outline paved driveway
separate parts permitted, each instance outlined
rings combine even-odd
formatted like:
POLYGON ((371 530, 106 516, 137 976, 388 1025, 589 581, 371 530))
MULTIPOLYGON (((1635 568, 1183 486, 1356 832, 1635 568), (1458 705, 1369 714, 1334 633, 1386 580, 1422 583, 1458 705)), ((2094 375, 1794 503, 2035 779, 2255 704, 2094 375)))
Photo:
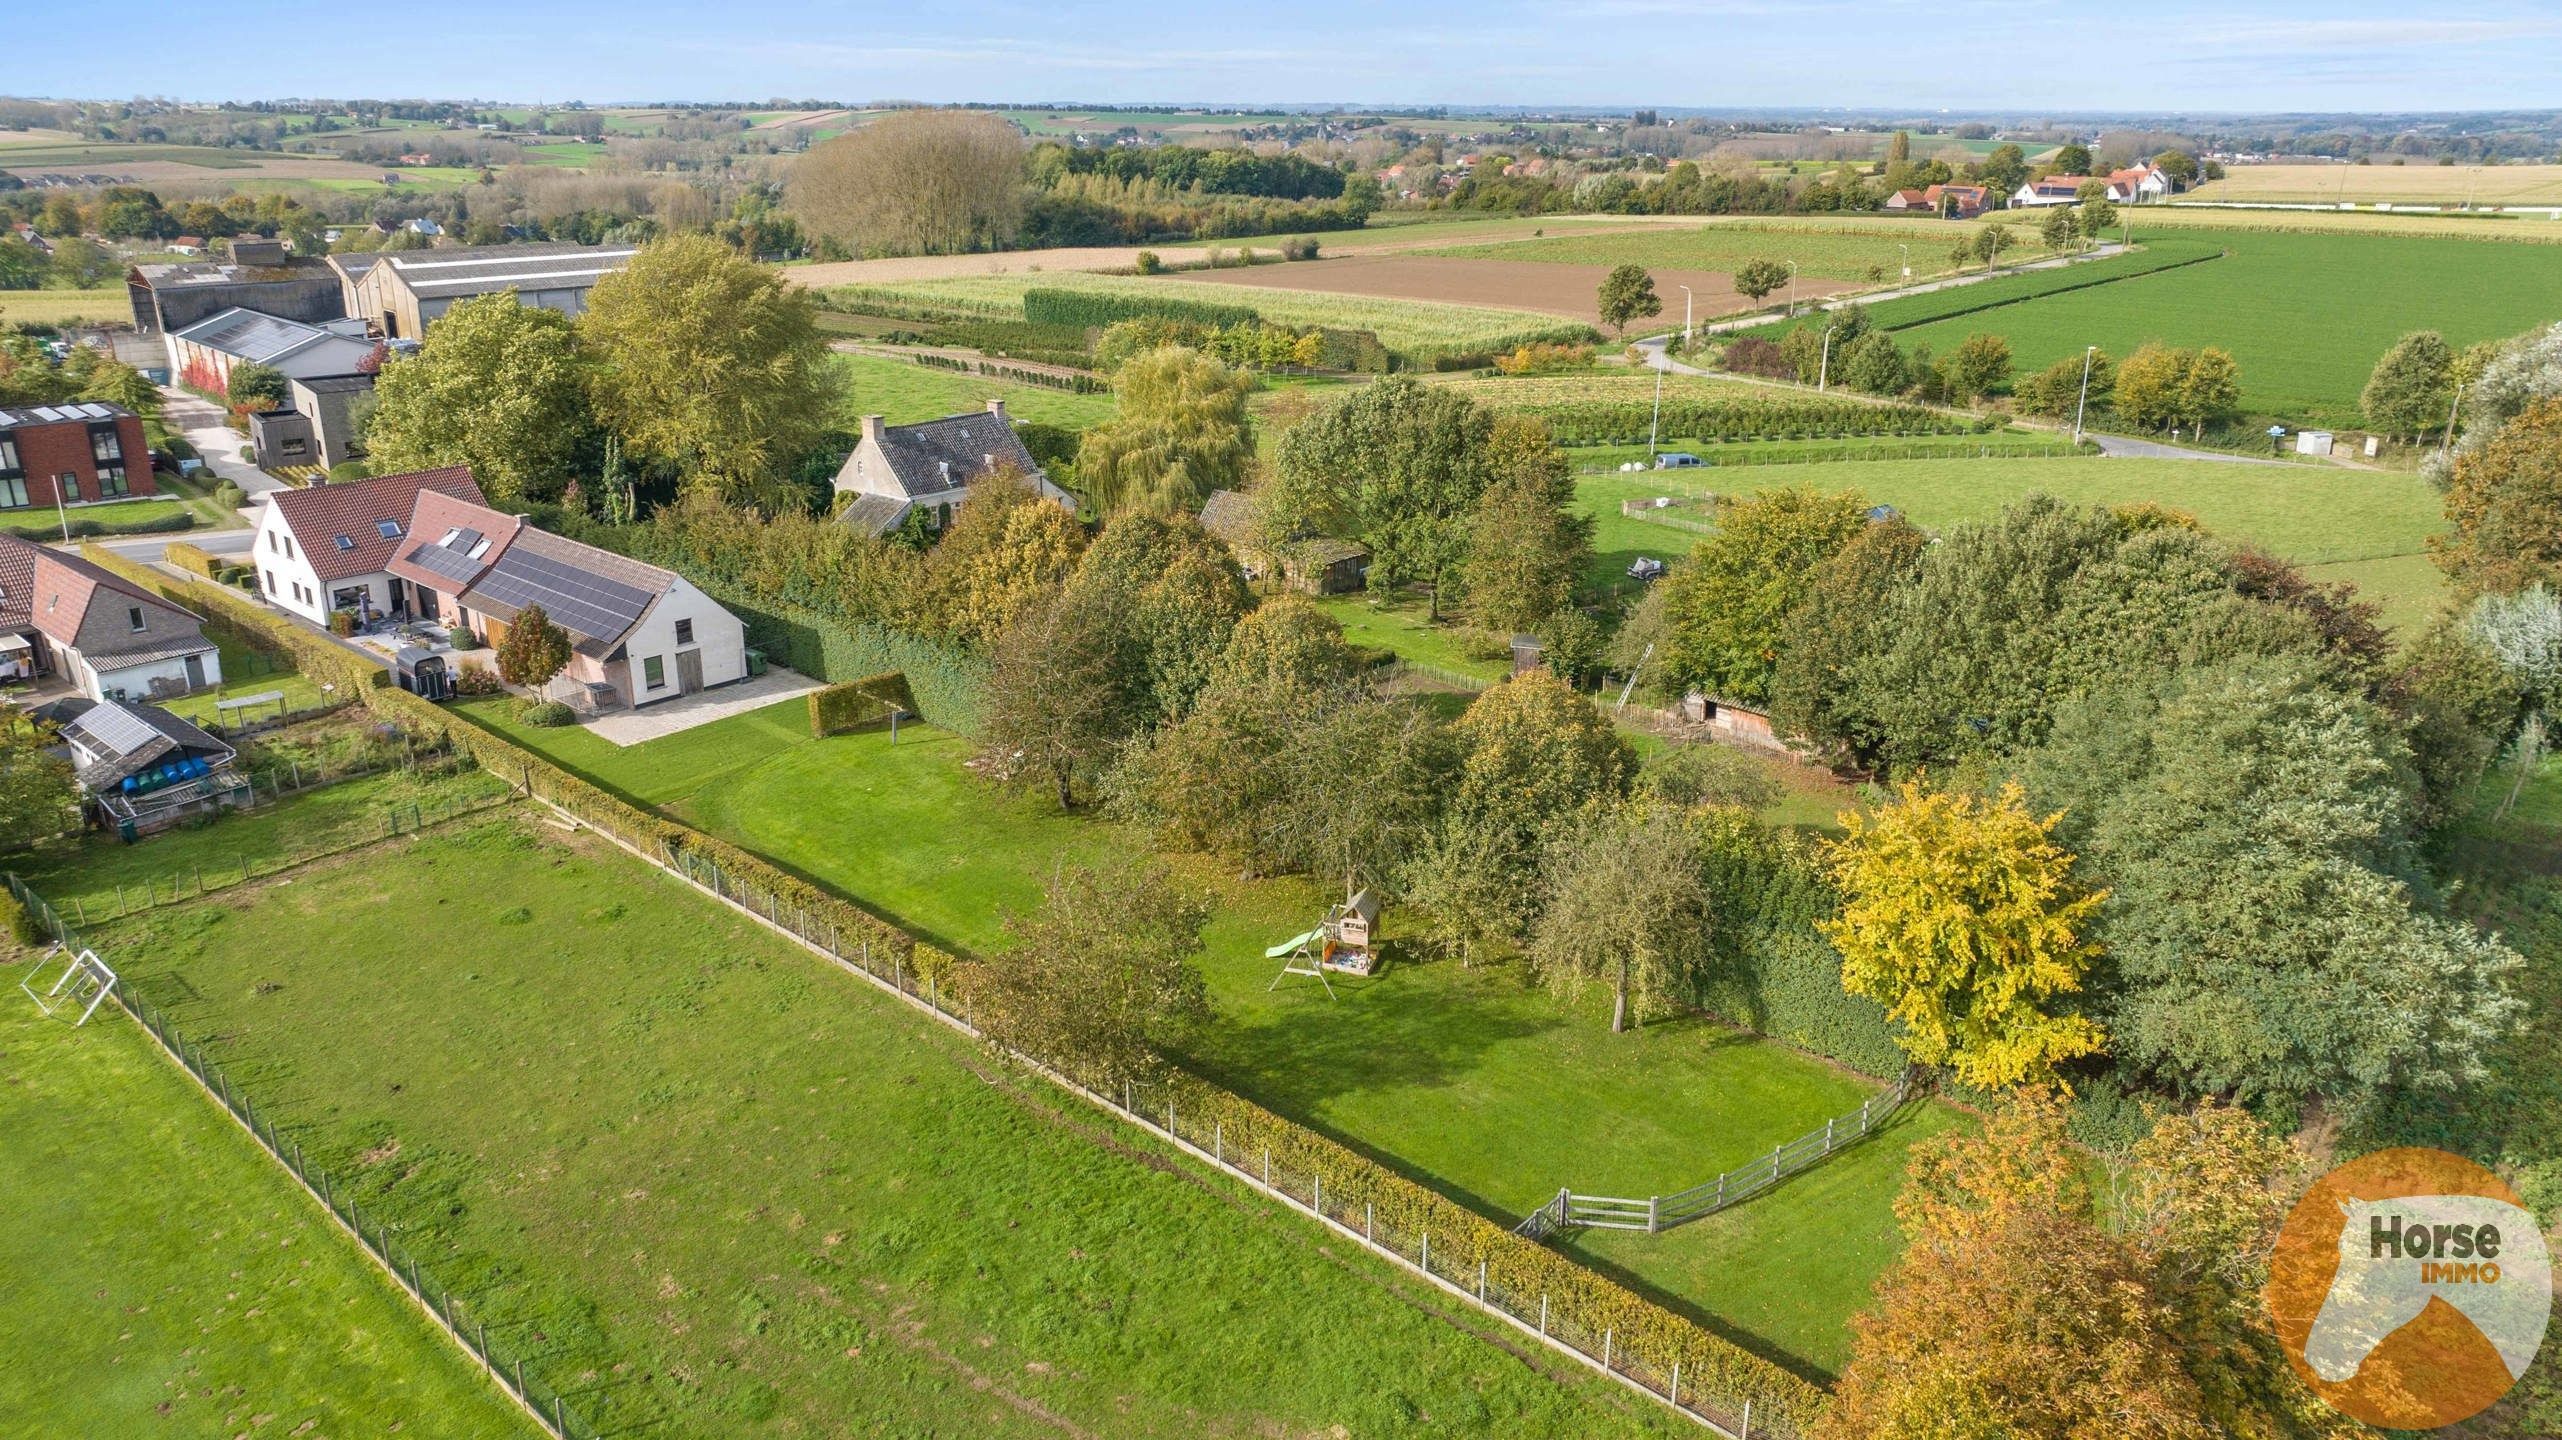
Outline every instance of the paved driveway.
POLYGON ((239 457, 248 439, 228 427, 223 410, 185 390, 164 385, 163 421, 167 427, 182 434, 204 459, 206 465, 217 477, 235 482, 253 501, 264 494, 290 487, 239 457))
POLYGON ((766 674, 729 685, 654 703, 636 710, 616 710, 586 723, 586 729, 619 746, 631 746, 688 730, 821 689, 824 683, 784 668, 770 668, 766 674))

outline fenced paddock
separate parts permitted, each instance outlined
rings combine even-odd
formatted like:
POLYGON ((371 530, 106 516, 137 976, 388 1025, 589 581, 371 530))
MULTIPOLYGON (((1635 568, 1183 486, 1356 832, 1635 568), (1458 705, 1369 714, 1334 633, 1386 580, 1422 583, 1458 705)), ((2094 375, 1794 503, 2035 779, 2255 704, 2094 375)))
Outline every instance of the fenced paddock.
MULTIPOLYGON (((220 1064, 178 1032, 155 1004, 121 984, 108 992, 118 1007, 138 1021, 167 1057, 176 1063, 276 1160, 433 1320, 484 1368, 493 1381, 557 1440, 602 1440, 603 1433, 537 1373, 527 1373, 531 1350, 490 1334, 488 1326, 417 1260, 392 1232, 343 1193, 344 1185, 328 1169, 306 1162, 300 1145, 247 1097, 220 1064)), ((57 943, 73 950, 94 948, 79 925, 63 916, 12 872, 4 880, 11 895, 57 943)))

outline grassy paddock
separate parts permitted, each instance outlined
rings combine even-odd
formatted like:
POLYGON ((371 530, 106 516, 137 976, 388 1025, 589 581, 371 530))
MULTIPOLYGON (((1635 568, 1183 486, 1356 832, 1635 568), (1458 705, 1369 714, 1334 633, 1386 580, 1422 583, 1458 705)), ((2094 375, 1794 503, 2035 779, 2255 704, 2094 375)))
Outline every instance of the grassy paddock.
POLYGON ((0 1269, 9 1298, 0 1308, 0 1410, 13 1434, 69 1436, 296 1434, 413 1436, 425 1440, 532 1437, 542 1433, 327 1219, 319 1207, 117 1009, 108 1005, 84 1028, 44 1018, 13 989, 31 969, 13 959, 0 979, 12 1002, 0 1008, 0 1132, 8 1136, 8 1162, 0 1165, 0 1269))
MULTIPOLYGON (((1430 252, 1438 256, 1601 265, 1636 264, 1652 267, 1730 272, 1752 259, 1795 260, 1802 276, 1859 281, 1879 267, 1889 278, 1899 275, 1907 254, 1917 278, 1950 271, 1949 252, 1958 239, 1971 239, 1984 223, 1927 219, 1870 218, 1837 220, 1733 220, 1695 226, 1619 230, 1600 234, 1576 234, 1494 244, 1458 245, 1430 252)), ((2004 252, 2012 263, 2044 253, 2045 248, 2028 227, 2009 228, 2019 247, 2004 252)), ((1674 293, 1670 308, 1677 312, 1679 296, 1674 293)))
POLYGON ((31 324, 55 326, 94 323, 130 322, 133 316, 127 291, 120 286, 88 290, 0 290, 0 325, 31 324))
POLYGON ((1464 1308, 1332 1244, 1040 1083, 1006 1072, 965 1040, 590 835, 573 839, 511 816, 298 873, 293 883, 120 926, 111 937, 140 984, 241 1076, 251 1095, 462 1294, 469 1315, 543 1348, 542 1373, 565 1383, 606 1434, 1213 1435, 1413 1432, 1418 1426, 1529 1437, 1691 1433, 1668 1411, 1516 1347, 1481 1343, 1464 1308), (335 944, 303 943, 325 916, 335 944))
POLYGON ((2243 408, 2298 423, 2350 428, 2361 422, 2358 395, 2377 359, 2406 331, 2433 327, 2457 346, 2516 333, 2562 313, 2562 261, 2549 248, 2432 237, 2296 234, 2266 231, 2200 232, 2232 250, 2225 258, 1906 329, 1898 337, 1947 354, 1973 332, 2007 336, 2022 374, 2097 346, 2121 358, 2146 341, 2226 347, 2240 364, 2243 408))
POLYGON ((883 413, 891 424, 905 424, 984 409, 988 399, 1003 398, 1011 415, 1021 420, 1082 430, 1112 418, 1117 406, 1111 394, 1080 394, 993 377, 941 369, 876 355, 838 355, 830 357, 845 395, 840 403, 840 420, 850 429, 861 414, 883 413))
MULTIPOLYGON (((1177 869, 1216 902, 1200 965, 1211 985, 1217 1020, 1188 1056, 1197 1069, 1245 1096, 1357 1147, 1489 1215, 1515 1220, 1565 1185, 1618 1194, 1674 1189, 1743 1161, 1858 1105, 1874 1086, 1796 1053, 1704 1020, 1674 1022, 1627 1037, 1609 1037, 1601 996, 1570 1006, 1526 985, 1514 966, 1468 969, 1401 949, 1384 972, 1330 1004, 1311 986, 1267 990, 1278 967, 1261 952, 1321 917, 1327 895, 1305 880, 1243 881, 1212 861, 1187 858, 1177 869)), ((964 952, 1002 949, 1001 916, 1034 905, 1053 869, 1145 850, 1143 839, 1032 797, 993 794, 963 768, 967 743, 927 728, 811 739, 797 701, 624 750, 578 731, 521 728, 503 706, 474 701, 463 712, 596 781, 653 804, 852 898, 920 935, 964 952)), ((1844 1358, 1847 1321, 1890 1254, 1885 1221, 1908 1141, 1954 1121, 1928 1109, 1845 1171, 1822 1204, 1800 1203, 1790 1189, 1610 1262, 1636 1281, 1811 1373, 1827 1373, 1844 1358)))

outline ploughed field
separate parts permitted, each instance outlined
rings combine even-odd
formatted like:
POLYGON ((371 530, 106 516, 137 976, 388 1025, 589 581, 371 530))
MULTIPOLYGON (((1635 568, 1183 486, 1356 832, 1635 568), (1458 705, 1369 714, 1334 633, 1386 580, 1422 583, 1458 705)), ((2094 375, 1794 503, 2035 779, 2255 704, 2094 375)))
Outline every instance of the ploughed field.
MULTIPOLYGON (((1491 258, 1466 258, 1428 254, 1362 255, 1306 263, 1186 272, 1179 278, 1222 285, 1541 311, 1598 326, 1597 289, 1611 268, 1608 264, 1540 263, 1511 258, 1508 252, 1541 242, 1482 247, 1491 258)), ((1679 286, 1691 286, 1693 315, 1704 318, 1755 308, 1759 304, 1736 291, 1728 272, 1668 268, 1651 271, 1658 296, 1666 301, 1662 314, 1631 326, 1638 334, 1680 324, 1683 299, 1679 286)), ((1801 297, 1829 295, 1852 287, 1847 280, 1809 278, 1800 283, 1801 297)))

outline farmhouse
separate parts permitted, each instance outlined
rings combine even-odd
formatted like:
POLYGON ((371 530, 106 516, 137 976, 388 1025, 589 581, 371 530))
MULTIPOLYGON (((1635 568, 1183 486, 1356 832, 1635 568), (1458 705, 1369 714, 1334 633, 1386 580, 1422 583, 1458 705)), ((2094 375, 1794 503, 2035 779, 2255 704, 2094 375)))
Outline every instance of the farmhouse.
POLYGON ((425 614, 431 608, 390 571, 390 561, 404 536, 420 493, 433 491, 479 503, 482 495, 468 467, 453 467, 275 492, 262 511, 252 547, 263 597, 279 608, 319 624, 327 624, 332 612, 345 611, 361 621, 391 614, 425 614))
POLYGON ((2094 177, 2074 175, 2056 175, 2024 183, 2012 198, 2012 204, 2026 208, 2035 208, 2074 204, 2078 201, 2079 188, 2094 177))
POLYGON ((128 273, 127 286, 135 327, 144 336, 167 334, 231 308, 255 310, 282 319, 315 324, 346 316, 336 273, 319 261, 291 257, 278 241, 243 238, 230 241, 229 261, 189 261, 134 266, 128 273))
POLYGON ((1931 209, 1929 193, 1923 190, 1905 189, 1892 193, 1882 204, 1881 209, 1893 212, 1908 212, 1931 209))
POLYGON ((58 405, 0 407, 0 510, 55 507, 157 493, 141 419, 121 407, 97 402, 74 402, 58 405))
POLYGON ((1935 184, 1922 191, 1927 207, 1946 218, 1959 219, 1972 219, 1981 216, 1989 205, 1990 195, 1986 187, 1969 185, 1935 184))
POLYGON ((536 606, 571 639, 572 658, 553 689, 567 688, 585 708, 609 702, 635 708, 744 679, 748 672, 743 623, 676 573, 548 532, 454 492, 429 489, 418 494, 410 530, 390 563, 393 576, 413 587, 421 611, 495 646, 524 609, 536 606))
POLYGON ((423 339, 428 326, 455 302, 513 290, 522 304, 576 315, 585 309, 587 292, 604 276, 624 267, 637 252, 633 246, 507 245, 381 253, 366 267, 340 267, 331 273, 346 290, 348 313, 363 320, 374 333, 387 338, 423 339))
POLYGON ((360 375, 374 353, 374 343, 348 331, 352 321, 319 326, 235 306, 162 336, 171 378, 181 384, 219 395, 227 389, 232 368, 242 364, 260 364, 293 379, 360 375))
POLYGON ((911 425, 889 426, 881 415, 862 416, 860 439, 833 481, 840 498, 839 520, 878 536, 904 524, 912 512, 923 511, 930 529, 940 532, 967 497, 971 483, 1006 469, 1027 478, 1042 497, 1074 510, 1074 498, 1048 480, 1015 433, 1002 400, 990 400, 984 412, 966 413, 911 425))
POLYGON ((2119 204, 2141 203, 2166 197, 2173 189, 2171 179, 2156 165, 2148 161, 2131 168, 2112 171, 2105 179, 2108 199, 2119 204))
POLYGON ((203 633, 201 618, 78 557, 0 531, 0 672, 28 677, 56 674, 92 700, 179 694, 221 681, 219 650, 203 633))

